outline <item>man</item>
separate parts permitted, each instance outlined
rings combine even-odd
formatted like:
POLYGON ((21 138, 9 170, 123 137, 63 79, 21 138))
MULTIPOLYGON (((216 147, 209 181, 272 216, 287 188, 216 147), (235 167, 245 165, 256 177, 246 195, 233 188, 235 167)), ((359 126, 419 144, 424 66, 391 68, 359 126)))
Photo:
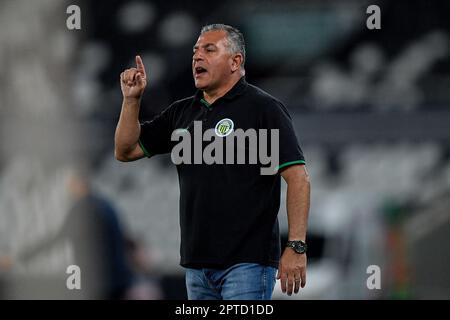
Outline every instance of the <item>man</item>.
POLYGON ((115 136, 115 156, 120 161, 133 161, 141 158, 171 152, 174 144, 171 140, 172 133, 178 129, 192 130, 194 121, 200 121, 204 129, 216 128, 226 120, 225 131, 231 128, 279 130, 279 169, 274 175, 260 175, 260 165, 220 164, 191 164, 183 163, 177 165, 180 187, 181 265, 186 268, 186 282, 189 299, 271 299, 274 286, 277 267, 282 291, 290 295, 306 285, 306 247, 305 240, 309 207, 310 185, 303 155, 296 138, 288 112, 282 103, 260 89, 247 83, 245 79, 245 46, 242 34, 230 25, 214 24, 203 28, 193 51, 192 68, 197 93, 191 97, 175 102, 151 121, 140 124, 138 118, 141 98, 147 83, 147 76, 141 57, 136 57, 136 68, 128 69, 121 74, 121 87, 123 95, 122 109, 115 136), (287 205, 289 229, 289 242, 280 259, 280 244, 277 215, 280 203, 280 174, 288 184, 287 205))
POLYGON ((125 250, 125 244, 126 234, 120 221, 118 213, 108 200, 95 192, 91 185, 90 176, 90 171, 86 166, 78 165, 71 168, 70 173, 67 177, 66 184, 71 199, 73 203, 61 228, 55 234, 45 238, 40 242, 34 243, 18 256, 20 261, 25 262, 43 253, 68 240, 72 247, 73 253, 73 263, 81 269, 81 292, 72 291, 75 298, 90 299, 124 299, 127 292, 131 286, 134 278, 125 250))

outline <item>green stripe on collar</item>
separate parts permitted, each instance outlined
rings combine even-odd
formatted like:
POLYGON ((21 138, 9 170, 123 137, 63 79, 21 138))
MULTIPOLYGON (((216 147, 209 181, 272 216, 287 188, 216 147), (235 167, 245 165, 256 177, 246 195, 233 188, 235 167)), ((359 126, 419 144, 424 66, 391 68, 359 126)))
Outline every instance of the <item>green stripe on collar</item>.
POLYGON ((210 104, 203 98, 199 101, 208 108, 212 105, 210 104))

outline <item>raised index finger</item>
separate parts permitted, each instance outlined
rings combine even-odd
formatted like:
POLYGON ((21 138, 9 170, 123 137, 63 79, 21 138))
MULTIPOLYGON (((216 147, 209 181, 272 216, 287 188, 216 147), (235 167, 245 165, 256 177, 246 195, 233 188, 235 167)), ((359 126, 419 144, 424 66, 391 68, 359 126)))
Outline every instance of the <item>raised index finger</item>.
POLYGON ((146 78, 146 74, 145 67, 143 63, 142 58, 140 56, 136 56, 136 65, 138 70, 143 76, 143 78, 146 78))

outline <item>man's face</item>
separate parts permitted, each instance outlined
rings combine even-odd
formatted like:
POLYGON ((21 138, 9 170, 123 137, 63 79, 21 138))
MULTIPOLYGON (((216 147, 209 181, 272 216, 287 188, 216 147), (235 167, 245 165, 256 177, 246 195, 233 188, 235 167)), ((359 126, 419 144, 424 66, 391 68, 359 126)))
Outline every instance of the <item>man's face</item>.
POLYGON ((232 74, 232 56, 227 47, 228 42, 227 41, 226 32, 222 30, 215 30, 213 31, 206 32, 199 37, 196 44, 194 45, 192 67, 193 75, 196 88, 203 90, 215 90, 228 81, 228 79, 232 74))

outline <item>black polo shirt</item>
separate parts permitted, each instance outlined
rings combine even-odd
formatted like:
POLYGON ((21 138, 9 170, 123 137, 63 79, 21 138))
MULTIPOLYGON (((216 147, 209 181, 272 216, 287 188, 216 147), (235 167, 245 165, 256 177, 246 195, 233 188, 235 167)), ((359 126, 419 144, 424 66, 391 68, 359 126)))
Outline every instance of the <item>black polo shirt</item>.
MULTIPOLYGON (((181 263, 184 267, 213 268, 225 268, 237 263, 249 262, 278 267, 280 252, 279 230, 277 217, 280 204, 280 174, 260 175, 261 163, 251 164, 205 164, 202 160, 202 164, 177 164, 180 189, 181 263)), ((242 77, 234 87, 223 96, 210 105, 203 99, 203 91, 198 91, 194 96, 175 102, 152 120, 141 124, 140 144, 147 157, 159 154, 170 153, 177 141, 171 141, 172 132, 177 129, 189 129, 192 133, 194 121, 202 121, 202 130, 215 128, 222 119, 231 119, 235 129, 279 129, 279 169, 294 164, 306 164, 295 134, 288 111, 282 103, 264 91, 250 84, 242 77)), ((203 142, 204 148, 210 142, 203 142)))

